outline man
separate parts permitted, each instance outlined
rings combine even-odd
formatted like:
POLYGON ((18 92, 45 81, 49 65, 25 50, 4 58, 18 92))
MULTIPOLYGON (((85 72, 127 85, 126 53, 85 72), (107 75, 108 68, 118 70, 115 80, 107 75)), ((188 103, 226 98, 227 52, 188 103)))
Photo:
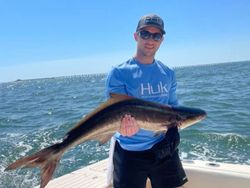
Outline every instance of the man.
MULTIPOLYGON (((164 188, 182 186, 187 180, 186 176, 178 155, 179 134, 177 127, 168 130, 166 134, 155 135, 153 132, 139 128, 135 117, 128 114, 121 118, 120 130, 115 135, 116 141, 113 160, 114 166, 114 178, 113 180, 114 188, 145 188, 147 178, 151 179, 152 188, 164 188)), ((106 86, 106 90, 108 97, 118 97, 122 95, 126 95, 135 97, 150 101, 156 102, 169 105, 178 105, 176 94, 176 81, 174 72, 162 63, 155 59, 155 55, 163 40, 165 32, 163 20, 158 16, 154 14, 142 16, 137 26, 134 38, 137 43, 137 49, 134 57, 112 69, 107 78, 106 86)))

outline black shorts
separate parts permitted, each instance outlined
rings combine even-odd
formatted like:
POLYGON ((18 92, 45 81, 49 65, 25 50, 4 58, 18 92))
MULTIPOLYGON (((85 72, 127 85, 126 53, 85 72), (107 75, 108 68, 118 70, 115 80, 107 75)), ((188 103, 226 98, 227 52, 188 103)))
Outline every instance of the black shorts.
POLYGON ((169 158, 169 156, 159 159, 156 156, 153 148, 148 150, 142 151, 128 151, 123 149, 118 142, 116 142, 113 160, 114 164, 114 177, 113 182, 114 188, 145 188, 147 178, 149 178, 151 182, 152 188, 171 188, 180 186, 187 182, 187 178, 181 163, 178 153, 178 148, 169 158))

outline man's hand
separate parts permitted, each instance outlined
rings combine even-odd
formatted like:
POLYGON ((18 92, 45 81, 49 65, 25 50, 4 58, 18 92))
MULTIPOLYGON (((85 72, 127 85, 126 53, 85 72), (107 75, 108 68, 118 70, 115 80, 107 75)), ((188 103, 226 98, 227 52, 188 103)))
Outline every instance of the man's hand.
MULTIPOLYGON (((139 131, 139 127, 135 119, 135 118, 130 115, 126 114, 121 120, 120 128, 119 131, 122 136, 132 136, 138 132, 139 131)), ((110 93, 110 97, 114 99, 120 100, 132 98, 133 97, 124 94, 110 93)))
POLYGON ((128 136, 128 137, 132 136, 138 132, 139 131, 139 127, 136 120, 135 119, 135 118, 130 115, 125 115, 121 120, 120 130, 119 131, 122 136, 128 136))

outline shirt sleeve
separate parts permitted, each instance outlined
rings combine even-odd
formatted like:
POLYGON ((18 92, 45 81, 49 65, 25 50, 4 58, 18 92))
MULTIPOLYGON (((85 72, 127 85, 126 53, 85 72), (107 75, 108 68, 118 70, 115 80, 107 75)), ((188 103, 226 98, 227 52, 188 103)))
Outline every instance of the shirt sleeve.
POLYGON ((175 73, 173 71, 172 82, 171 87, 169 93, 169 105, 176 106, 178 105, 178 101, 176 93, 177 85, 175 73))
POLYGON ((105 87, 106 91, 106 97, 108 98, 110 97, 110 93, 123 94, 127 95, 126 87, 124 81, 124 80, 121 73, 117 68, 113 68, 108 75, 107 78, 105 87))

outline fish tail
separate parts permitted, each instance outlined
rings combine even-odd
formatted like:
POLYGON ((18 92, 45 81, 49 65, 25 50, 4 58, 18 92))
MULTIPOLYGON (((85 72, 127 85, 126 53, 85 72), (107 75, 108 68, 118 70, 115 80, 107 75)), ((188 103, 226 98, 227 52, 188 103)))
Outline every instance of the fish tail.
POLYGON ((50 181, 59 161, 63 153, 63 152, 60 148, 60 144, 55 144, 36 153, 30 156, 25 157, 18 160, 8 166, 5 170, 12 170, 18 168, 29 168, 40 167, 41 171, 41 181, 40 188, 44 188, 48 183, 50 181))

